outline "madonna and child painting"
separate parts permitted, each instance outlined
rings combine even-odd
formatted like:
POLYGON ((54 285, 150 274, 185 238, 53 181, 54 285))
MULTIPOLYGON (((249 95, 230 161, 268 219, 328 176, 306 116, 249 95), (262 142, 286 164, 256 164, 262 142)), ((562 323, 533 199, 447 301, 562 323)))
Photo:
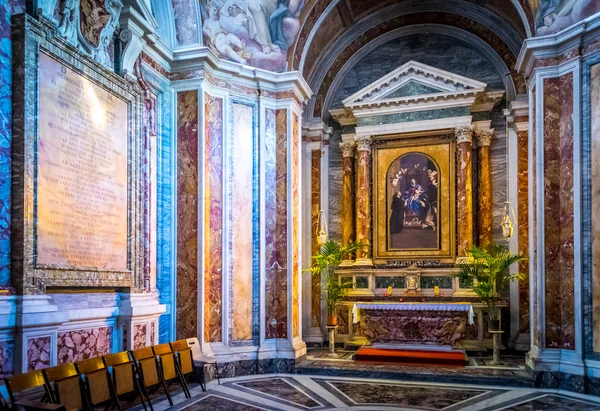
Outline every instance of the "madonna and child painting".
POLYGON ((388 227, 389 249, 438 249, 440 203, 438 197, 438 190, 439 168, 433 160, 424 154, 420 153, 408 153, 396 159, 390 166, 388 173, 388 192, 389 214, 388 227))

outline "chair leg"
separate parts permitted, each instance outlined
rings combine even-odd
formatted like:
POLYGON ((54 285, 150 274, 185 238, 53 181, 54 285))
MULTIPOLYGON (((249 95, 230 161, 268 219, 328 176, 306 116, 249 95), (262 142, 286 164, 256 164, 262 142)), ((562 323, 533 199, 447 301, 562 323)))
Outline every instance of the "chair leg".
POLYGON ((153 406, 145 384, 139 384, 139 380, 137 385, 141 385, 141 389, 142 389, 145 396, 149 405, 150 410, 153 411, 153 406))
POLYGON ((199 367, 198 367, 194 364, 193 368, 202 390, 204 393, 206 390, 206 384, 204 374, 204 366, 202 366, 202 371, 199 371, 199 367))
POLYGON ((190 392, 180 367, 178 363, 176 362, 175 361, 176 373, 181 384, 186 398, 190 398, 191 396, 190 392))
MULTIPOLYGON (((147 411, 147 408, 145 402, 147 401, 145 401, 143 393, 140 387, 138 379, 134 376, 134 383, 136 388, 136 392, 137 396, 139 396, 141 402, 144 408, 144 411, 147 411)), ((148 402, 150 403, 149 399, 148 402)))
POLYGON ((170 405, 173 406, 174 404, 166 384, 164 380, 161 375, 161 377, 160 380, 163 387, 168 400, 170 405))
POLYGON ((218 381, 218 385, 221 385, 220 378, 220 374, 218 369, 218 365, 216 361, 214 362, 215 372, 218 381))

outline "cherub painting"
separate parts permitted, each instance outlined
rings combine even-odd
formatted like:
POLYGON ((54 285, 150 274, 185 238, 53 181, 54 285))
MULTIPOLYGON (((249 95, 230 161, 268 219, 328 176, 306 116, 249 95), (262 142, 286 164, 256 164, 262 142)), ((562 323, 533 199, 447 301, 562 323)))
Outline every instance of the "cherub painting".
POLYGON ((565 29, 574 24, 600 11, 600 0, 540 0, 536 12, 535 23, 536 33, 538 36, 543 35, 553 34, 565 29))
POLYGON ((203 33, 205 41, 218 55, 233 61, 272 71, 280 72, 286 69, 288 48, 292 45, 300 27, 298 19, 301 10, 304 4, 304 0, 211 0, 207 3, 203 1, 203 33))

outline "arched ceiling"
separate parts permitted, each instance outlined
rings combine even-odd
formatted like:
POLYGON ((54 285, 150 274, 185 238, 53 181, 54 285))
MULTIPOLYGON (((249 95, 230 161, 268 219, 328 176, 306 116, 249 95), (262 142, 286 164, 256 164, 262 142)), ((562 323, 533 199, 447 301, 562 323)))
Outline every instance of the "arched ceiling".
POLYGON ((524 79, 514 71, 517 56, 525 38, 530 37, 533 29, 532 11, 527 0, 316 0, 305 5, 301 27, 293 51, 288 56, 288 68, 300 71, 317 96, 310 106, 312 116, 319 117, 328 109, 327 97, 335 84, 349 68, 355 55, 367 53, 379 39, 399 30, 417 30, 423 26, 444 27, 448 33, 457 32, 450 37, 462 36, 464 41, 472 43, 481 49, 481 43, 486 45, 488 54, 494 54, 490 59, 501 62, 497 66, 499 76, 511 72, 510 94, 521 93, 525 90, 524 79))

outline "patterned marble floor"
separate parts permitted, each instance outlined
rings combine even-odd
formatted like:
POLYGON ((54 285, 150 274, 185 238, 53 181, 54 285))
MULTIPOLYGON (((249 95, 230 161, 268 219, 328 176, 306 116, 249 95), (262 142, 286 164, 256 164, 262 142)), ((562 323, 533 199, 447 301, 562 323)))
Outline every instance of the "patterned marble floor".
POLYGON ((563 411, 600 410, 600 398, 550 390, 523 388, 505 388, 497 386, 464 385, 388 380, 301 375, 276 374, 233 378, 223 381, 222 385, 217 385, 215 381, 210 381, 208 392, 202 393, 199 387, 192 388, 192 398, 186 400, 182 393, 174 397, 175 406, 171 407, 164 401, 153 406, 155 411, 246 411, 269 410, 285 411, 290 410, 445 410, 450 411, 461 410, 476 411, 508 410, 515 411, 558 410, 563 411))

